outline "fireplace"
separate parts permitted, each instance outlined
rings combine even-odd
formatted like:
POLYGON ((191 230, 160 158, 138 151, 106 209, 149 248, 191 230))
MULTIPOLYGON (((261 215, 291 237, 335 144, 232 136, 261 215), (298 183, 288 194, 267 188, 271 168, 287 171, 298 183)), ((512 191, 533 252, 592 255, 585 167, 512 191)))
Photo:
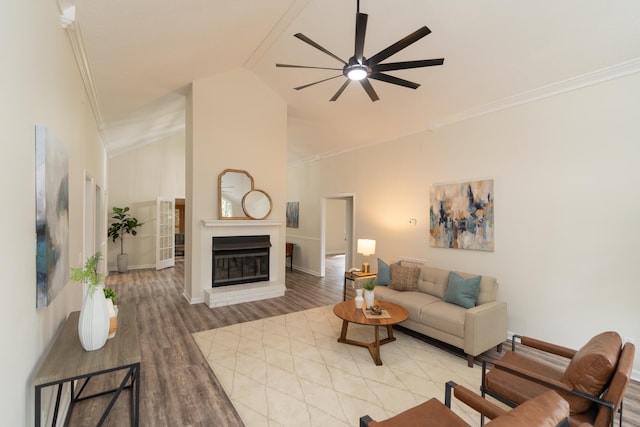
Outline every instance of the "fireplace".
POLYGON ((284 221, 276 220, 225 220, 203 219, 200 230, 200 249, 198 258, 201 269, 193 276, 194 286, 199 286, 194 292, 201 292, 202 297, 201 301, 194 295, 187 297, 193 303, 204 302, 208 307, 212 308, 285 296, 286 291, 285 282, 284 242, 285 226, 284 221), (241 236, 255 236, 258 235, 268 235, 270 244, 269 251, 269 280, 244 283, 229 286, 212 286, 213 268, 212 256, 213 244, 213 238, 241 236))
POLYGON ((265 281, 269 281, 270 251, 271 244, 269 235, 258 235, 246 236, 238 236, 212 237, 212 288, 224 286, 265 281))

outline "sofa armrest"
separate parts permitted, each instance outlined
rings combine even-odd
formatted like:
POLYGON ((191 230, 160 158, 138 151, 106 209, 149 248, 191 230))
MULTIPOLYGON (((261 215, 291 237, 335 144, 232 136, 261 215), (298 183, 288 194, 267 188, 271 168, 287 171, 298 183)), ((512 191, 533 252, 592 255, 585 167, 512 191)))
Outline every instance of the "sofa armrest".
POLYGON ((494 346, 501 344, 507 339, 507 307, 505 302, 499 301, 494 301, 473 307, 467 310, 465 314, 464 337, 464 347, 463 349, 466 354, 474 357, 494 346))

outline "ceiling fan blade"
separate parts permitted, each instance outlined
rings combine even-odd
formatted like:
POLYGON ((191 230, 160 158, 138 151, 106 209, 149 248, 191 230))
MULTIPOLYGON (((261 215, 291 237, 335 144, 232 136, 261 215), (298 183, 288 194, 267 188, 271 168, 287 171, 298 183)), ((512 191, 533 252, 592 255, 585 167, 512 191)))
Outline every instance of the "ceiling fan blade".
POLYGON ((364 46, 365 40, 366 30, 368 15, 361 13, 357 13, 356 19, 355 36, 355 43, 354 56, 358 63, 362 64, 364 46))
POLYGON ((362 86, 365 90, 369 96, 372 102, 378 101, 379 99, 378 95, 377 94, 371 84, 367 78, 360 80, 360 82, 362 86))
POLYGON ((389 75, 381 73, 372 73, 367 77, 374 79, 385 82, 405 87, 413 89, 416 89, 421 85, 416 83, 389 75))
POLYGON ((350 82, 351 81, 350 79, 346 79, 346 80, 344 83, 333 96, 330 100, 332 102, 337 100, 338 98, 346 88, 350 82))
POLYGON ((298 65, 282 64, 276 63, 276 67, 297 68, 313 69, 334 70, 340 71, 343 69, 341 68, 332 68, 324 67, 308 66, 298 65))
POLYGON ((402 39, 381 51, 369 58, 369 63, 373 65, 377 64, 389 57, 419 40, 427 35, 432 32, 425 25, 419 29, 402 39))
POLYGON ((444 58, 437 59, 420 60, 400 62, 382 64, 378 64, 372 67, 374 72, 387 71, 399 70, 415 68, 442 65, 444 62, 444 58))
POLYGON ((343 76, 342 74, 335 76, 321 80, 308 84, 293 88, 296 90, 300 90, 317 84, 343 76))
POLYGON ((345 65, 347 65, 347 63, 343 60, 323 47, 318 44, 307 37, 301 33, 296 33, 294 36, 299 39, 312 46, 330 56, 339 61, 345 65))

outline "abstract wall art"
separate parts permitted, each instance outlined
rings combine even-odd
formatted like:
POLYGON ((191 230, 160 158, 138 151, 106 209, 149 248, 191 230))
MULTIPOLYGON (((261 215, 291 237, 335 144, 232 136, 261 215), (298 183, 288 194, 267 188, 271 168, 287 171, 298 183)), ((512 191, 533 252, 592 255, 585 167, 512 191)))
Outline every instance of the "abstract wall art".
POLYGON ((478 181, 432 185, 430 195, 430 244, 434 247, 451 248, 490 251, 494 251, 494 180, 480 180, 478 181))
POLYGON ((286 227, 293 228, 299 228, 299 202, 287 202, 286 209, 286 227))
POLYGON ((48 129, 42 126, 36 126, 35 131, 36 201, 36 236, 37 240, 36 263, 37 280, 36 287, 36 309, 46 308, 69 280, 69 208, 68 171, 68 158, 66 149, 52 134, 48 129))

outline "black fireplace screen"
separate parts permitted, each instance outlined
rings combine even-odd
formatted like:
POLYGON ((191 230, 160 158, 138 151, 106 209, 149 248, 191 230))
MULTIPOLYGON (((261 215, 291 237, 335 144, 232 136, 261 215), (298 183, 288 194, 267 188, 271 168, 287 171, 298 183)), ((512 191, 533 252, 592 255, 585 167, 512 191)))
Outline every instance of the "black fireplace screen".
POLYGON ((212 287, 264 281, 269 281, 269 254, 271 245, 269 235, 261 235, 259 236, 245 236, 213 237, 212 287))

